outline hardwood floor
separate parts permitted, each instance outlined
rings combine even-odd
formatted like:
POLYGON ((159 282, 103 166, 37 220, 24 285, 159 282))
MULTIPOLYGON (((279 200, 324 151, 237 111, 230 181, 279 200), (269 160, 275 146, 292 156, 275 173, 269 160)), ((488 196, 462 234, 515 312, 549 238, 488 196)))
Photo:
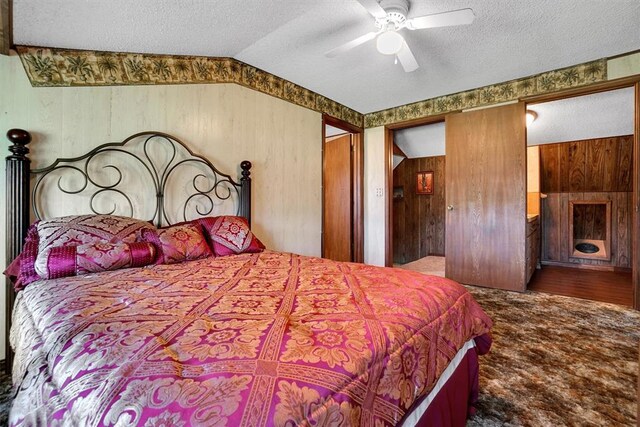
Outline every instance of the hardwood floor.
POLYGON ((633 307, 633 301, 632 276, 630 272, 611 272, 552 266, 542 266, 541 270, 536 270, 528 286, 528 290, 610 303, 633 307))

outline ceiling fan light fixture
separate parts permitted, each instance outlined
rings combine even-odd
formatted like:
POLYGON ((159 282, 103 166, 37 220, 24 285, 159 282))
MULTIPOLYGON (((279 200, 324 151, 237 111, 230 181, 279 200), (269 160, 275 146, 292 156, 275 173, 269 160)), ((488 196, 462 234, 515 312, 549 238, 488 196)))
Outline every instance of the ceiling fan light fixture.
POLYGON ((387 55, 394 55, 398 53, 402 48, 404 40, 401 35, 396 32, 397 31, 389 30, 384 32, 377 37, 376 44, 377 50, 381 53, 387 55))
POLYGON ((535 111, 531 110, 526 110, 526 124, 527 128, 529 126, 537 119, 538 115, 535 111))

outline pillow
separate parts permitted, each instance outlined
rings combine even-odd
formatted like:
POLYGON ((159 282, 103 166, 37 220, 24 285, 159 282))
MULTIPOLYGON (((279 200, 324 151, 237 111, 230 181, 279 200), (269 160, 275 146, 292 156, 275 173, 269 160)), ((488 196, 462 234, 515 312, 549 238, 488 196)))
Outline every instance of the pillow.
POLYGON ((19 262, 19 272, 17 280, 14 284, 14 288, 18 291, 22 289, 32 282, 40 279, 40 277, 35 270, 35 262, 38 252, 38 225, 40 221, 36 221, 29 227, 22 252, 19 255, 14 262, 19 262))
POLYGON ((234 216, 220 216, 203 218, 196 220, 201 224, 209 238, 214 252, 216 256, 223 256, 244 253, 254 253, 263 251, 265 247, 249 228, 247 221, 244 217, 234 216))
POLYGON ((199 224, 193 223, 184 223, 160 229, 143 228, 140 233, 141 240, 152 243, 156 246, 158 253, 156 264, 169 264, 209 257, 213 255, 206 241, 199 224))
POLYGON ((112 243, 103 241, 84 245, 71 245, 54 247, 49 250, 46 258, 47 274, 45 278, 49 279, 100 272, 132 267, 138 267, 150 264, 155 260, 156 250, 153 244, 147 242, 127 243, 112 243))
POLYGON ((89 245, 101 242, 123 243, 135 243, 138 231, 150 225, 145 221, 126 217, 98 214, 100 215, 75 215, 39 221, 36 225, 38 243, 37 256, 35 260, 34 269, 38 276, 44 278, 48 277, 48 253, 53 247, 89 245))

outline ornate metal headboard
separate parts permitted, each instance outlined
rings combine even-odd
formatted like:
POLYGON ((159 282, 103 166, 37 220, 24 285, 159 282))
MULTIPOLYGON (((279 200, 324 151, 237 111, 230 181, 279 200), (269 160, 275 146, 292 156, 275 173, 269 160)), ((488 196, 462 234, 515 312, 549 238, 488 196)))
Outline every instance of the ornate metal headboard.
MULTIPOLYGON (((238 183, 230 175, 222 173, 207 159, 194 153, 182 142, 173 136, 159 132, 144 132, 133 135, 121 142, 104 144, 79 157, 58 159, 45 168, 31 170, 28 145, 32 136, 25 130, 13 129, 8 131, 7 136, 12 145, 8 148, 11 153, 6 159, 6 266, 20 253, 33 212, 37 219, 68 214, 85 213, 114 214, 148 220, 158 226, 168 225, 198 217, 216 214, 223 204, 229 213, 245 217, 251 224, 251 192, 250 161, 240 163, 241 177, 238 183), (56 190, 60 196, 75 198, 72 211, 65 210, 69 204, 59 203, 47 204, 56 190), (229 203, 238 207, 234 211, 229 211, 229 203)), ((15 295, 13 287, 7 283, 7 338, 15 295)), ((12 356, 7 342, 7 367, 11 370, 12 356)))

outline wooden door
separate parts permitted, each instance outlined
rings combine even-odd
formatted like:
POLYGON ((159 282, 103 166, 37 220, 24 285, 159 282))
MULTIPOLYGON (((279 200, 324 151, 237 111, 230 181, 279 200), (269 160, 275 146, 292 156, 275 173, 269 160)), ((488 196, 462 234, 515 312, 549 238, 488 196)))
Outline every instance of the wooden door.
POLYGON ((323 233, 323 257, 338 261, 352 261, 352 241, 353 237, 352 216, 353 199, 352 192, 352 135, 345 135, 326 139, 324 149, 324 162, 323 185, 324 192, 323 233))
POLYGON ((446 276, 459 282, 495 288, 524 291, 526 287, 525 278, 526 220, 526 155, 525 108, 523 103, 449 115, 446 119, 446 195, 447 205, 446 230, 446 276))

